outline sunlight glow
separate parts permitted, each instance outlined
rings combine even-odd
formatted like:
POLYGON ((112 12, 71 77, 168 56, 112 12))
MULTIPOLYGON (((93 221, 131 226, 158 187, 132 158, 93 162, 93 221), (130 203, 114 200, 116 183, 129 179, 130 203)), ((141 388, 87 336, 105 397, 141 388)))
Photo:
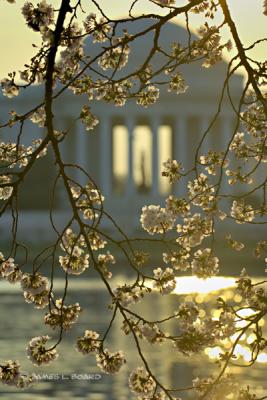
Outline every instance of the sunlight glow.
MULTIPOLYGON (((247 346, 242 345, 238 343, 235 348, 233 355, 235 356, 237 360, 243 359, 248 364, 251 360, 251 349, 247 346)), ((227 346, 223 346, 224 348, 217 346, 215 347, 207 347, 204 351, 207 356, 212 360, 216 359, 220 359, 220 354, 223 354, 226 347, 227 346)), ((263 353, 265 352, 259 354, 256 360, 256 362, 261 363, 267 363, 267 353, 263 353)))
POLYGON ((220 354, 224 353, 223 352, 223 350, 218 346, 217 346, 213 348, 207 347, 204 352, 205 352, 206 356, 207 354, 210 359, 218 359, 220 358, 220 354))
POLYGON ((167 195, 171 190, 171 185, 166 177, 162 176, 162 172, 163 164, 167 159, 172 158, 173 151, 172 146, 172 130, 171 126, 165 125, 163 125, 159 127, 158 136, 158 143, 159 147, 158 156, 158 162, 160 167, 158 173, 159 186, 160 194, 163 195, 167 195))
POLYGON ((243 361, 249 362, 251 359, 251 351, 249 347, 243 346, 239 344, 236 345, 233 355, 234 354, 237 358, 237 359, 242 357, 245 360, 243 361))
MULTIPOLYGON (((0 25, 1 39, 0 53, 4 55, 1 60, 0 69, 0 75, 2 79, 7 73, 15 69, 20 69, 34 54, 35 49, 32 47, 32 43, 38 44, 41 42, 35 32, 27 28, 21 13, 20 8, 6 2, 1 1, 0 25), (18 37, 21 41, 18 47, 18 37)), ((262 12, 262 1, 240 0, 229 0, 229 6, 238 28, 242 42, 246 45, 250 45, 253 41, 265 36, 266 28, 266 17, 262 12)), ((127 16, 132 1, 128 0, 121 2, 113 2, 109 0, 101 0, 100 4, 104 7, 104 12, 112 18, 127 16)), ((161 9, 156 5, 149 2, 142 1, 137 3, 134 10, 137 14, 156 12, 162 13, 161 9)), ((249 56, 265 60, 266 56, 266 50, 264 44, 257 46, 249 56)), ((197 14, 192 14, 190 19, 191 25, 191 29, 194 33, 198 27, 202 24, 202 16, 197 14)), ((91 2, 84 2, 83 8, 86 13, 94 12, 98 12, 97 8, 92 8, 91 2)), ((227 29, 222 29, 223 43, 229 39, 229 34, 227 29)), ((185 20, 179 17, 179 23, 185 26, 185 20)), ((59 7, 59 0, 54 0, 55 8, 59 7)), ((80 19, 84 17, 82 10, 78 15, 80 19)), ((233 49, 229 56, 231 58, 235 51, 233 49)), ((218 23, 218 16, 215 16, 215 23, 218 23)), ((177 18, 173 21, 176 22, 177 18)))
POLYGON ((257 338, 255 334, 253 333, 254 334, 250 334, 247 338, 247 343, 250 344, 254 342, 256 338, 257 338))
MULTIPOLYGON (((231 336, 230 337, 231 342, 234 343, 236 341, 240 334, 240 332, 237 332, 231 336)), ((243 334, 240 338, 239 340, 241 341, 246 339, 246 334, 243 334)), ((236 325, 237 327, 237 324, 236 325)))
POLYGON ((116 179, 126 179, 128 172, 128 133, 127 128, 123 125, 115 125, 113 128, 113 147, 113 174, 116 179))
MULTIPOLYGON (((241 318, 247 318, 253 316, 257 314, 255 311, 250 308, 246 308, 244 309, 238 310, 237 315, 241 318)), ((244 328, 247 324, 249 322, 245 320, 241 320, 239 321, 237 317, 236 326, 236 327, 240 328, 244 328)))
POLYGON ((237 312, 237 315, 243 318, 249 317, 255 315, 256 313, 253 309, 249 308, 244 308, 246 309, 242 309, 237 312))
POLYGON ((180 277, 176 279, 177 285, 173 293, 178 294, 184 294, 195 293, 206 294, 211 292, 215 292, 220 290, 236 286, 236 278, 230 277, 214 277, 206 279, 202 279, 192 276, 193 277, 187 276, 183 276, 185 277, 180 277))
POLYGON ((152 135, 151 128, 146 125, 137 125, 134 130, 133 151, 133 169, 134 181, 136 186, 143 190, 150 187, 152 182, 152 135))
POLYGON ((258 355, 257 360, 258 363, 267 363, 267 353, 262 353, 258 355))

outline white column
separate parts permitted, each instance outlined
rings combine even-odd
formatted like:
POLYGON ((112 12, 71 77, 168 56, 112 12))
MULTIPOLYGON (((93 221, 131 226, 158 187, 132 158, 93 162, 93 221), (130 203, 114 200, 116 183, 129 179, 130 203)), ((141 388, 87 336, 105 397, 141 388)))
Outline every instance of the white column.
MULTIPOLYGON (((226 115, 224 115, 223 117, 222 115, 221 132, 221 151, 226 152, 226 150, 229 145, 229 143, 234 131, 233 128, 233 122, 231 117, 226 115)), ((228 178, 225 174, 226 167, 225 169, 224 167, 224 176, 222 180, 221 187, 221 193, 225 194, 229 194, 233 189, 233 186, 229 186, 228 182, 228 178)), ((229 161, 232 157, 231 156, 231 152, 228 152, 227 158, 229 161)))
POLYGON ((100 181, 101 183, 100 188, 104 196, 110 195, 111 191, 112 169, 112 129, 111 124, 110 117, 106 116, 102 116, 100 123, 100 144, 99 148, 100 170, 100 181))
MULTIPOLYGON (((188 135, 187 128, 187 116, 183 115, 179 115, 176 119, 174 125, 174 130, 173 134, 174 138, 174 159, 181 163, 185 173, 190 167, 189 157, 190 149, 190 139, 188 135)), ((175 186, 175 194, 176 194, 182 197, 186 196, 187 190, 185 179, 181 179, 175 186)))
POLYGON ((226 115, 222 115, 222 122, 221 127, 222 125, 221 132, 221 138, 222 136, 221 142, 223 147, 222 150, 225 151, 233 134, 234 130, 233 121, 231 117, 231 116, 226 115))
MULTIPOLYGON (((62 117, 62 131, 68 132, 64 139, 59 143, 59 147, 61 158, 64 163, 76 163, 76 150, 72 154, 72 159, 70 156, 70 149, 76 149, 76 144, 77 138, 76 125, 71 135, 69 132, 69 128, 71 124, 70 119, 62 117)), ((58 199, 57 204, 60 209, 64 209, 64 205, 66 202, 66 190, 64 185, 62 179, 60 179, 59 186, 58 199)), ((74 171, 74 178, 78 180, 78 175, 77 171, 74 171)))
POLYGON ((135 186, 133 172, 133 147, 134 133, 135 123, 133 118, 131 117, 127 117, 125 121, 125 123, 128 133, 128 171, 127 186, 126 191, 127 195, 132 195, 135 191, 135 186))
POLYGON ((159 156, 158 139, 160 123, 161 123, 160 118, 156 116, 154 116, 150 123, 151 128, 152 132, 152 195, 157 196, 159 195, 159 156))
MULTIPOLYGON (((75 159, 75 163, 86 171, 88 170, 88 158, 89 154, 88 143, 88 137, 83 124, 79 121, 76 126, 76 144, 75 148, 76 154, 75 159)), ((81 170, 77 169, 76 172, 77 181, 82 185, 84 185, 88 182, 88 178, 86 176, 81 170)))
POLYGON ((215 138, 214 134, 212 131, 213 127, 212 126, 208 133, 206 133, 207 130, 211 123, 213 116, 203 115, 200 118, 200 123, 199 132, 196 132, 195 143, 195 151, 198 146, 204 134, 205 134, 205 138, 203 142, 199 151, 199 158, 201 155, 205 155, 209 152, 207 151, 214 148, 214 143, 219 140, 219 137, 215 138))

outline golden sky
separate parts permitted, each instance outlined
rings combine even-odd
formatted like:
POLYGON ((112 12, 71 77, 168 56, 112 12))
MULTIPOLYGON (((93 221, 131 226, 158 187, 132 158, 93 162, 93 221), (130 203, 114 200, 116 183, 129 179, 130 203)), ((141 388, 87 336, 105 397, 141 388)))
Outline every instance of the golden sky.
MULTIPOLYGON (((34 49, 31 43, 38 43, 38 35, 26 27, 20 10, 25 1, 20 0, 16 0, 16 4, 10 4, 5 0, 0 0, 1 11, 0 14, 0 51, 1 55, 0 70, 0 79, 6 76, 8 72, 21 69, 34 53, 34 49)), ((229 0, 229 6, 232 14, 235 20, 242 40, 245 45, 248 45, 257 39, 267 36, 267 17, 263 15, 262 10, 263 0, 229 0)), ((131 2, 128 0, 100 0, 101 5, 107 14, 112 16, 125 15, 131 2)), ((253 57, 261 60, 266 59, 267 47, 266 43, 253 52, 253 57)), ((143 12, 153 11, 152 7, 147 0, 139 0, 136 11, 143 12)), ((200 19, 195 16, 191 18, 192 24, 196 29, 201 23, 200 19)), ((87 8, 88 12, 95 11, 89 0, 83 2, 88 5, 87 8)), ((59 4, 59 0, 50 1, 56 8, 59 4)), ((178 5, 186 4, 186 0, 177 0, 178 5)), ((224 38, 227 38, 229 34, 227 30, 224 33, 224 38)), ((184 22, 177 18, 176 23, 182 23, 184 22)), ((156 6, 153 9, 158 10, 156 6)), ((31 1, 35 3, 38 1, 31 1)))

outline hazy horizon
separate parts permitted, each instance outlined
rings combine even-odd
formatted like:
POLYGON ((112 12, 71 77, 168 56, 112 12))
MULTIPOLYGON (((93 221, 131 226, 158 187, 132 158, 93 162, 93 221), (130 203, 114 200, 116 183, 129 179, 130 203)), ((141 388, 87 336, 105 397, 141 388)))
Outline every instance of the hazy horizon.
MULTIPOLYGON (((21 13, 21 8, 25 2, 21 0, 17 0, 16 4, 10 4, 7 2, 1 2, 0 27, 1 38, 0 45, 0 50, 2 55, 0 67, 0 79, 3 79, 9 72, 23 70, 23 65, 29 61, 36 51, 31 45, 40 43, 38 35, 27 27, 21 13)), ((262 0, 229 0, 229 6, 233 17, 236 22, 241 39, 245 46, 249 45, 254 41, 266 35, 266 25, 267 19, 262 12, 263 9, 262 0)), ((99 3, 107 14, 116 17, 127 14, 131 1, 126 0, 118 6, 109 0, 100 0, 99 3)), ((139 13, 160 10, 160 7, 149 5, 147 0, 140 0, 135 11, 139 13)), ((264 60, 266 57, 266 42, 251 53, 251 56, 259 60, 264 60)), ((190 18, 193 30, 197 28, 202 23, 203 19, 196 15, 190 14, 190 18)), ((224 41, 229 38, 229 30, 224 28, 223 37, 224 41)), ((86 12, 96 12, 93 4, 87 7, 86 12)), ((184 25, 184 21, 177 17, 173 22, 184 25)), ((56 7, 61 3, 57 0, 52 2, 56 7)), ((177 0, 177 5, 186 3, 186 1, 177 0)), ((230 57, 235 54, 235 50, 232 50, 230 57)), ((210 19, 210 25, 215 23, 210 19)), ((230 56, 226 54, 227 59, 230 56)), ((37 4, 37 1, 32 2, 37 4)))

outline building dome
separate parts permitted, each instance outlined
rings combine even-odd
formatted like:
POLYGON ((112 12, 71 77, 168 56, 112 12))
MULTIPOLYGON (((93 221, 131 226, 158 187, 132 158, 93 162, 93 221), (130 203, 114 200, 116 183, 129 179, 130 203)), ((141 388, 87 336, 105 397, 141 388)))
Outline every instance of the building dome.
MULTIPOLYGON (((60 144, 63 160, 67 163, 75 163, 87 170, 98 185, 106 198, 106 208, 114 218, 119 220, 122 227, 128 230, 139 226, 139 218, 141 207, 145 204, 161 204, 169 193, 173 193, 179 197, 187 197, 186 181, 182 180, 179 185, 173 186, 166 184, 166 178, 161 176, 162 162, 169 158, 178 159, 187 171, 193 161, 196 147, 216 112, 226 72, 227 64, 223 61, 208 69, 201 67, 201 61, 181 66, 181 71, 189 87, 186 93, 178 95, 163 90, 158 102, 152 106, 147 108, 137 105, 135 99, 129 100, 124 107, 119 107, 99 101, 89 102, 90 107, 99 120, 99 124, 93 133, 86 134, 84 126, 79 122, 74 122, 79 117, 82 105, 87 101, 86 97, 78 96, 66 92, 56 100, 54 106, 55 128, 70 131, 65 140, 60 144)), ((20 193, 20 204, 27 212, 24 219, 22 212, 21 220, 24 225, 24 233, 42 230, 35 237, 49 234, 49 221, 46 210, 50 205, 47 201, 52 192, 48 188, 49 183, 53 182, 56 173, 52 153, 49 164, 45 159, 39 161, 25 185, 26 189, 20 193), (37 217, 28 217, 29 213, 37 213, 37 217)), ((229 101, 225 98, 222 104, 220 116, 203 144, 204 154, 209 148, 218 149, 225 149, 233 131, 235 114, 229 101)), ((127 66, 118 73, 123 77, 144 63, 153 45, 153 31, 137 38, 131 45, 131 52, 127 66)), ((27 111, 44 97, 44 86, 34 86, 11 102, 0 98, 3 117, 11 108, 20 113, 27 111)), ((167 23, 162 28, 158 43, 159 47, 166 51, 170 50, 172 42, 177 42, 184 46, 188 44, 188 34, 187 30, 173 23, 167 23)), ((120 24, 115 35, 121 36, 125 27, 130 34, 146 30, 155 22, 151 19, 120 24)), ((230 81, 232 101, 237 101, 242 90, 242 76, 234 75, 230 81)), ((58 218, 64 220, 65 205, 67 201, 62 189, 54 201, 58 214, 58 218)), ((91 57, 97 54, 106 43, 94 43, 88 38, 85 45, 85 53, 91 57)), ((36 126, 26 122, 27 134, 25 138, 30 141, 41 133, 36 126)), ((155 69, 162 65, 163 55, 156 54, 151 66, 155 69)), ((75 180, 84 183, 85 176, 76 170, 75 180)), ((192 34, 192 40, 197 38, 192 34)), ((11 136, 9 131, 8 135, 9 141, 11 136)))
MULTIPOLYGON (((119 24, 115 32, 115 38, 121 38, 126 30, 129 35, 138 35, 134 41, 130 43, 131 52, 130 53, 128 66, 123 68, 123 75, 143 64, 146 60, 150 51, 153 47, 154 38, 155 34, 155 30, 149 30, 157 21, 153 19, 148 20, 146 19, 139 19, 141 20, 129 21, 119 24), (149 32, 139 35, 138 34, 148 31, 149 32)), ((165 51, 171 50, 171 46, 174 42, 179 43, 183 46, 186 46, 188 42, 188 34, 185 28, 170 22, 163 25, 160 30, 160 34, 158 40, 158 47, 161 48, 165 51)), ((88 37, 85 42, 85 53, 90 56, 93 57, 99 53, 102 48, 110 46, 108 42, 98 43, 93 43, 91 37, 88 37)), ((162 55, 157 54, 153 59, 152 63, 154 67, 159 66, 163 59, 162 55)), ((198 38, 194 35, 192 35, 192 40, 198 38)))
MULTIPOLYGON (((130 43, 130 53, 128 62, 122 70, 117 71, 114 77, 115 79, 124 77, 136 70, 145 63, 154 45, 155 30, 149 30, 157 21, 154 19, 139 19, 141 20, 128 21, 119 25, 115 32, 115 37, 120 38, 125 30, 131 35, 135 35, 141 32, 148 32, 137 37, 134 41, 130 43)), ((194 91, 196 95, 198 90, 204 90, 206 94, 211 93, 211 95, 221 89, 227 73, 227 62, 221 61, 212 67, 207 69, 202 67, 202 61, 194 61, 193 63, 181 65, 179 69, 190 87, 188 92, 191 97, 194 91)), ((158 47, 166 52, 170 52, 173 43, 179 44, 183 47, 188 47, 189 39, 188 31, 183 27, 171 22, 167 22, 161 28, 157 43, 158 47)), ((109 42, 97 43, 93 43, 92 38, 90 37, 85 40, 85 54, 92 58, 98 55, 102 49, 109 46, 109 42)), ((160 69, 166 62, 166 58, 161 52, 156 52, 150 62, 153 71, 160 69)), ((230 85, 233 89, 238 91, 242 86, 242 75, 235 74, 230 81, 230 85)), ((102 74, 103 71, 95 62, 94 69, 102 74)), ((194 33, 191 33, 191 43, 198 38, 194 33)), ((113 72, 105 71, 105 75, 110 76, 113 72)), ((164 72, 158 76, 164 79, 164 72)))

